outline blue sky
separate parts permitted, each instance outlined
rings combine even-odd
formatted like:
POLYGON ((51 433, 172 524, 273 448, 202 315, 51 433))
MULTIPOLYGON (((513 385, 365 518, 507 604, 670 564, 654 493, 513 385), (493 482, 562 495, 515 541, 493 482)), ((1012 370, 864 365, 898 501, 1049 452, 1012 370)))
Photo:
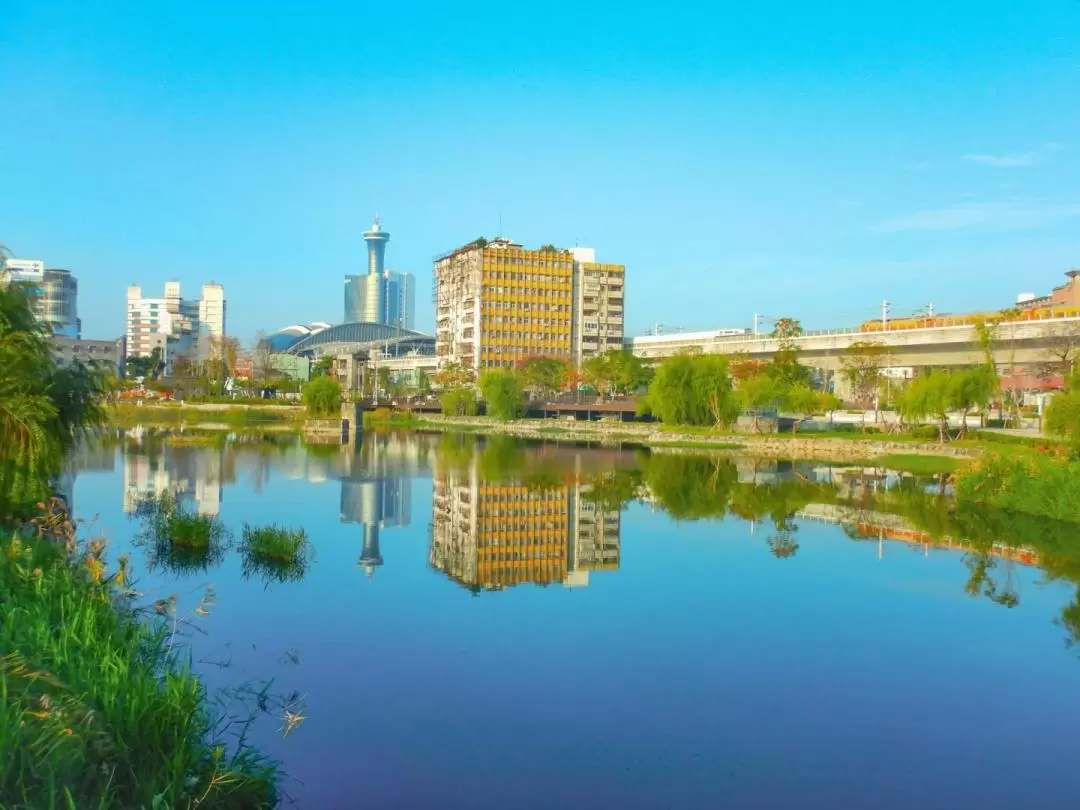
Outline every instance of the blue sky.
POLYGON ((688 328, 750 325, 754 312, 800 317, 809 328, 849 325, 878 312, 885 297, 899 313, 933 302, 940 312, 1001 307, 1022 291, 1045 292, 1080 262, 1080 4, 1074 0, 911 2, 780 2, 643 5, 620 3, 445 4, 80 2, 0 0, 0 244, 78 274, 84 337, 109 337, 122 333, 124 288, 133 281, 157 292, 167 278, 179 278, 192 294, 203 280, 226 284, 231 332, 244 339, 297 321, 342 318, 342 274, 364 268, 362 233, 377 210, 391 235, 386 263, 419 276, 418 323, 431 328, 431 257, 474 237, 502 232, 525 244, 594 245, 601 259, 626 263, 628 328, 636 334, 655 322, 688 328))

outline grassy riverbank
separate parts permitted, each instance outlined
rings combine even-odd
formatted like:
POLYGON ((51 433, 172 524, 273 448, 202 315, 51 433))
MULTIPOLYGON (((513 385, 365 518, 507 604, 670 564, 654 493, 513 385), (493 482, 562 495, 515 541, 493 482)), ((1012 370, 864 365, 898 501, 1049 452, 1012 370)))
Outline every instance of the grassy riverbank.
POLYGON ((258 428, 299 428, 305 416, 304 408, 293 406, 254 405, 183 405, 176 403, 137 405, 122 403, 109 406, 106 410, 107 423, 117 427, 134 427, 139 425, 178 426, 206 424, 218 424, 235 429, 258 428))
POLYGON ((123 595, 127 574, 124 559, 110 574, 101 541, 79 546, 66 519, 41 539, 9 541, 0 552, 0 693, 0 796, 5 807, 50 808, 265 808, 277 803, 278 767, 246 747, 233 754, 214 742, 214 726, 203 687, 174 648, 168 604, 158 606, 162 619, 139 619, 123 595))
MULTIPOLYGON (((635 445, 643 447, 742 453, 759 456, 853 461, 860 460, 868 461, 889 456, 923 456, 962 460, 980 455, 984 445, 981 441, 972 439, 944 444, 931 441, 921 435, 848 432, 781 434, 758 434, 736 433, 700 427, 669 426, 658 423, 596 422, 526 419, 510 421, 501 421, 484 417, 447 417, 431 415, 423 418, 384 410, 377 420, 373 413, 365 424, 372 428, 380 426, 442 432, 464 432, 491 435, 508 435, 527 439, 635 445)), ((952 470, 957 466, 942 463, 938 468, 952 470)))
POLYGON ((1010 454, 992 453, 977 461, 957 479, 956 491, 958 502, 975 504, 1072 523, 1080 523, 1080 461, 1072 460, 1056 453, 1016 452, 1010 454))

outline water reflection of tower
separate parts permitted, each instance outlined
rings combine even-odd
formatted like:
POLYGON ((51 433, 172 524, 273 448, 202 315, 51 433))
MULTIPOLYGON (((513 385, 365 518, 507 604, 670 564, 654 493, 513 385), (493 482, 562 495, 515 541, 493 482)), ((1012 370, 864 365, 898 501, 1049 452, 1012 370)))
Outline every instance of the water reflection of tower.
POLYGON ((359 564, 369 575, 384 562, 379 549, 380 529, 390 527, 404 527, 409 525, 411 517, 411 489, 407 478, 395 477, 358 481, 342 480, 341 485, 340 518, 343 523, 363 524, 364 538, 359 564))
POLYGON ((362 524, 364 534, 362 551, 358 563, 370 577, 383 562, 379 544, 382 529, 408 526, 411 521, 411 484, 409 476, 418 471, 416 442, 381 436, 365 437, 357 453, 341 457, 341 473, 340 520, 344 523, 362 524))

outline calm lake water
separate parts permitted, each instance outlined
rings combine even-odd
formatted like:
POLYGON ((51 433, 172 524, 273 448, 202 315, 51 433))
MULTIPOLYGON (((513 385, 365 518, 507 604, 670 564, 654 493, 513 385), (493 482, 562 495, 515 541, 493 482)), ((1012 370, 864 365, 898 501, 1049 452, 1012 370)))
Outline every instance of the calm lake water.
POLYGON ((131 430, 121 443, 82 452, 67 482, 75 511, 111 540, 110 557, 131 550, 143 601, 178 595, 179 615, 192 620, 183 640, 212 691, 264 679, 304 717, 289 733, 278 703, 254 721, 247 738, 285 765, 287 794, 301 807, 638 808, 963 808, 1074 807, 1080 790, 1075 750, 1080 724, 1080 661, 1070 644, 1080 620, 1069 531, 997 515, 955 513, 935 496, 932 482, 825 464, 740 461, 410 434, 368 437, 357 451, 304 447, 291 437, 259 442, 250 437, 206 447, 131 430), (244 523, 304 527, 317 555, 301 578, 280 583, 246 575, 235 548, 196 571, 148 558, 133 511, 141 492, 176 490, 193 511, 217 516, 238 540, 244 523), (210 584, 217 599, 204 617, 195 611, 210 584))

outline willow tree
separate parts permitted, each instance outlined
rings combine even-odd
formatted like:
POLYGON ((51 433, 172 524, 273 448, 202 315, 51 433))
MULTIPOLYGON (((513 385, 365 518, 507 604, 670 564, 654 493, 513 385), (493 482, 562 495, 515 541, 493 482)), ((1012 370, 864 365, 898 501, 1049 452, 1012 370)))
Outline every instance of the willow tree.
POLYGON ((864 411, 869 410, 871 406, 875 406, 875 422, 877 417, 878 394, 884 366, 889 349, 881 343, 870 341, 856 341, 845 349, 840 360, 840 376, 847 384, 856 402, 864 411))

